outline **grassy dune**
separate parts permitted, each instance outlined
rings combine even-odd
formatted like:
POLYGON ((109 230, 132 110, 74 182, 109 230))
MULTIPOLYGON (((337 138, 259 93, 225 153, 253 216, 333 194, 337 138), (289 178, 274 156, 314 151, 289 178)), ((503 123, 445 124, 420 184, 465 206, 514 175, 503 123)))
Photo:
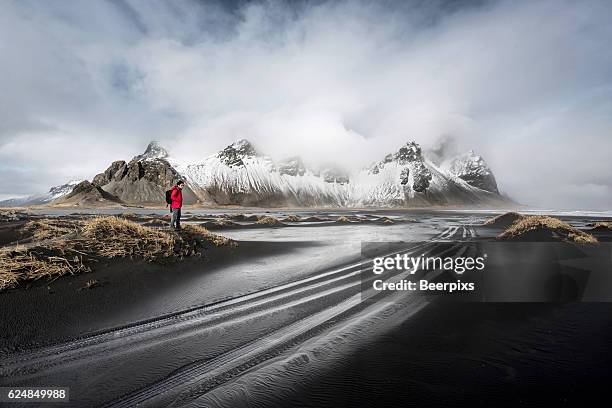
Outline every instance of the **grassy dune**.
POLYGON ((224 246, 235 245, 230 239, 213 233, 198 225, 185 225, 181 232, 165 229, 157 229, 141 225, 127 219, 113 216, 99 216, 80 221, 65 221, 45 219, 27 222, 24 228, 31 231, 35 241, 30 245, 5 248, 0 250, 0 290, 10 288, 22 282, 90 271, 92 266, 101 259, 125 258, 136 259, 159 263, 164 262, 174 262, 187 257, 202 255, 206 249, 215 246, 224 246))
POLYGON ((521 216, 498 236, 498 239, 507 240, 515 240, 523 238, 529 235, 538 238, 545 238, 550 237, 556 239, 572 242, 581 243, 598 243, 597 239, 593 236, 577 229, 566 223, 558 219, 548 216, 521 216))

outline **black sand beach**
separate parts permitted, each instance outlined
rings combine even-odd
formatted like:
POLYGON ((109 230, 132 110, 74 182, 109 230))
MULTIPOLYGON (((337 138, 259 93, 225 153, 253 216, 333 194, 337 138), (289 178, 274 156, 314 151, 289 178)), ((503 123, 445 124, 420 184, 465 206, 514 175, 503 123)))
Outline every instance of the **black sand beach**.
POLYGON ((349 354, 328 365, 329 369, 311 377, 304 376, 308 381, 277 384, 269 378, 265 393, 262 384, 254 380, 236 384, 237 392, 231 392, 232 385, 214 395, 194 402, 192 406, 307 407, 348 407, 371 406, 399 407, 446 406, 579 406, 607 398, 609 380, 612 375, 612 359, 608 346, 612 338, 612 307, 608 304, 464 304, 460 306, 441 302, 432 304, 388 333, 373 338, 349 354))
MULTIPOLYGON (((0 293, 3 333, 0 351, 5 361, 0 384, 15 386, 71 386, 71 406, 132 405, 155 406, 322 406, 326 407, 385 406, 535 405, 543 402, 571 405, 603 392, 602 383, 611 375, 606 347, 612 335, 612 311, 607 303, 580 303, 588 286, 574 286, 581 290, 568 291, 567 279, 582 271, 582 264, 565 264, 589 251, 571 243, 560 243, 574 249, 550 250, 552 243, 524 258, 524 249, 536 246, 531 242, 497 243, 501 228, 481 226, 488 214, 441 211, 374 211, 348 214, 347 221, 337 222, 342 213, 305 214, 265 213, 242 220, 226 229, 220 227, 215 231, 236 241, 236 246, 210 247, 199 256, 161 264, 136 259, 120 258, 95 263, 91 272, 26 282, 0 293), (530 277, 522 284, 538 283, 546 269, 547 290, 532 293, 540 303, 527 303, 514 292, 502 291, 511 303, 487 303, 482 291, 463 297, 384 292, 362 302, 362 273, 371 273, 371 260, 364 259, 361 245, 368 240, 383 253, 387 250, 466 256, 485 249, 492 255, 491 272, 503 278, 531 264, 530 277), (251 226, 263 217, 286 220, 283 225, 251 226)), ((563 218, 572 225, 589 232, 593 216, 563 218)), ((193 216, 192 224, 231 218, 233 213, 193 216)), ((585 258, 605 260, 607 230, 593 231, 601 240, 598 255, 585 258)), ((432 282, 452 281, 457 276, 444 272, 431 275, 432 282)), ((146 223, 155 217, 130 216, 135 222, 146 223)), ((483 276, 466 274, 461 279, 479 281, 483 276)))

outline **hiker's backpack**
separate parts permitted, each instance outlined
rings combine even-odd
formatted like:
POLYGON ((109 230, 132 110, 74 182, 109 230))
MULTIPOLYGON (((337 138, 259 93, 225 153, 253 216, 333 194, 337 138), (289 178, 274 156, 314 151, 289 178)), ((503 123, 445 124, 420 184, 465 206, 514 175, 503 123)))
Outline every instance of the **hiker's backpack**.
POLYGON ((171 189, 172 190, 167 190, 165 194, 166 203, 169 205, 173 204, 172 203, 171 195, 173 190, 171 189))

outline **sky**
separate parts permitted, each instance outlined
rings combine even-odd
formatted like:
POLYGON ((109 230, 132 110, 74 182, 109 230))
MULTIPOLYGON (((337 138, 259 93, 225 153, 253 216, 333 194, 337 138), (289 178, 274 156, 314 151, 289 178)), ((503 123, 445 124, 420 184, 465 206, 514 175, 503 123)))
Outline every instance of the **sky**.
POLYGON ((457 152, 472 149, 483 156, 494 172, 501 190, 517 201, 539 207, 566 209, 612 209, 612 23, 612 1, 469 1, 268 1, 244 2, 129 0, 78 2, 51 0, 0 0, 0 199, 43 192, 72 178, 92 178, 115 160, 127 160, 143 151, 149 141, 158 139, 176 158, 195 163, 240 138, 250 139, 259 150, 279 159, 300 154, 307 163, 335 162, 350 169, 365 166, 413 139, 429 150, 450 139, 457 152))

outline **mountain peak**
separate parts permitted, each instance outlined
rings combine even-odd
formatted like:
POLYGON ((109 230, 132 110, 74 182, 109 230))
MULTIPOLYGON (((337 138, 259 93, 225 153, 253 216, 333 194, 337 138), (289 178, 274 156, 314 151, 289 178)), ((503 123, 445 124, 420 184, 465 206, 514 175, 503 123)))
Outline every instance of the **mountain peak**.
POLYGON ((157 141, 151 141, 148 145, 144 153, 140 155, 136 156, 132 159, 138 161, 143 160, 164 159, 168 157, 169 155, 166 149, 157 141))
POLYGON ((236 149, 247 148, 251 148, 253 147, 251 143, 251 142, 246 139, 239 139, 228 146, 228 147, 232 147, 236 149))
POLYGON ((418 161, 422 160, 422 150, 419 144, 413 141, 410 141, 400 148, 399 150, 395 155, 395 159, 399 161, 401 165, 407 162, 418 161))
POLYGON ((243 159, 248 157, 257 156, 258 153, 253 146, 248 140, 244 139, 240 139, 226 147, 220 153, 219 151, 218 157, 226 164, 231 167, 234 166, 243 166, 244 164, 243 159))
POLYGON ((379 173, 380 168, 385 166, 386 163, 397 162, 401 165, 404 165, 410 162, 421 161, 423 160, 422 151, 420 145, 413 141, 408 141, 405 145, 401 146, 397 152, 387 154, 383 159, 383 160, 373 165, 370 171, 375 174, 379 173))
POLYGON ((462 179, 472 186, 479 188, 483 190, 495 193, 499 193, 495 177, 482 156, 476 154, 474 150, 471 150, 455 157, 443 164, 449 173, 462 179))

